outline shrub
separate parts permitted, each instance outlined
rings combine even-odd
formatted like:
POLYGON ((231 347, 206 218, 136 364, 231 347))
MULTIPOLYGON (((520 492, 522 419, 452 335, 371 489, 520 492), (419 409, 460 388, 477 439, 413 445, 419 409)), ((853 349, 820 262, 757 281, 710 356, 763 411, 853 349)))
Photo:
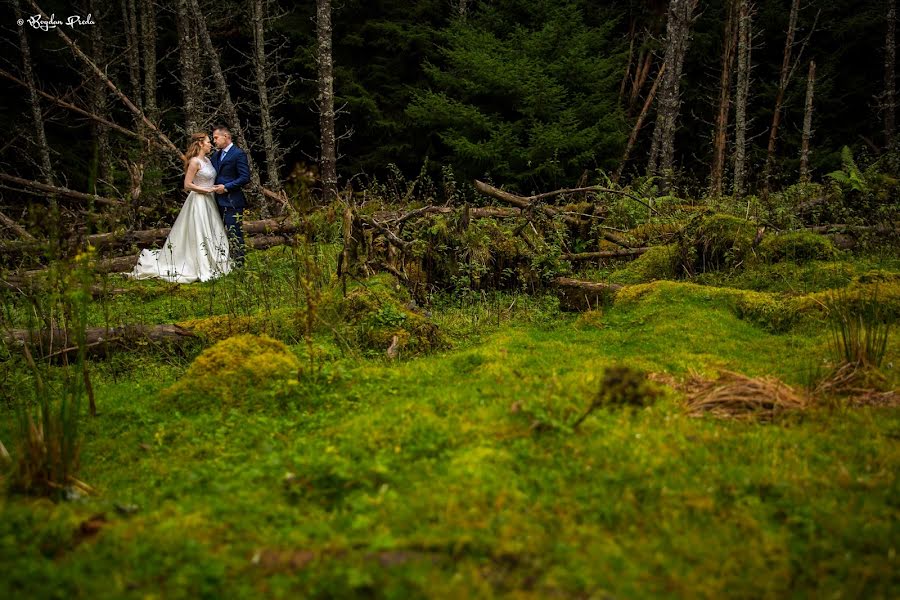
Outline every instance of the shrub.
POLYGON ((243 407, 263 404, 284 399, 291 385, 297 383, 297 374, 300 367, 299 361, 286 345, 265 335, 242 334, 224 340, 207 349, 196 358, 182 378, 162 393, 161 400, 182 410, 199 410, 216 407, 243 407))
POLYGON ((870 294, 860 294, 854 297, 842 290, 829 294, 826 304, 829 312, 831 330, 832 350, 838 362, 865 366, 880 367, 886 351, 888 338, 896 315, 890 314, 889 309, 879 298, 879 289, 876 283, 870 294))
POLYGON ((804 262, 812 260, 828 260, 834 258, 837 252, 831 240, 821 235, 809 232, 802 231, 798 232, 792 232, 781 235, 766 237, 759 247, 759 254, 762 259, 772 263, 787 260, 798 262, 804 262))

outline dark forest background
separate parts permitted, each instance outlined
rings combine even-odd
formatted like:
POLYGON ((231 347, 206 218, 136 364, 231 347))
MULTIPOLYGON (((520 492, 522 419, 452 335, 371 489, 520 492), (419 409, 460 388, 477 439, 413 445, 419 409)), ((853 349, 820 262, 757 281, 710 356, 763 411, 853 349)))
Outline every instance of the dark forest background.
MULTIPOLYGON (((501 0, 474 2, 442 0, 346 0, 332 3, 334 78, 339 188, 386 176, 396 168, 409 178, 424 170, 437 178, 451 172, 458 182, 482 177, 526 194, 607 179, 620 165, 626 141, 663 59, 668 2, 501 0), (652 52, 647 77, 631 98, 637 59, 652 52)), ((862 164, 886 150, 884 115, 886 18, 889 2, 833 0, 801 2, 793 54, 794 72, 786 91, 772 179, 774 190, 797 181, 808 62, 815 59, 817 67, 810 164, 813 181, 840 167, 842 148, 847 145, 862 164)), ((282 161, 279 172, 289 191, 316 189, 315 167, 319 154, 315 3, 266 3, 266 47, 271 59, 269 86, 285 86, 284 101, 273 108, 282 161)), ((685 194, 701 194, 709 183, 727 6, 721 1, 699 1, 681 81, 681 105, 675 141, 676 189, 685 194)), ((122 196, 129 192, 128 162, 156 151, 112 131, 105 180, 96 127, 83 117, 42 100, 43 119, 56 182, 70 189, 122 196)), ((752 193, 760 181, 782 62, 791 1, 759 0, 753 4, 752 76, 748 104, 748 185, 752 193)), ((260 174, 264 171, 258 100, 252 86, 239 85, 254 76, 249 57, 254 41, 248 2, 200 2, 260 174)), ((102 36, 102 68, 127 96, 141 96, 129 84, 127 12, 132 1, 95 0, 75 3, 41 0, 40 7, 58 18, 92 12, 95 25, 61 28, 86 52, 92 47, 92 26, 102 36)), ((161 129, 183 150, 187 136, 179 59, 178 2, 156 2, 155 7, 157 116, 161 129)), ((25 27, 37 87, 47 93, 87 107, 92 78, 55 32, 25 27)), ((0 148, 0 171, 30 180, 40 180, 40 166, 26 89, 6 78, 0 79, 0 120, 4 134, 0 148)), ((150 157, 142 193, 171 201, 178 196, 179 164, 150 157)), ((4 71, 22 76, 21 41, 15 25, 14 3, 6 2, 1 17, 4 71)), ((651 110, 623 172, 623 183, 646 173, 655 109, 651 110)), ((225 119, 207 67, 203 67, 202 103, 203 129, 225 119)), ((134 117, 109 93, 102 108, 110 120, 133 127, 134 117)), ((1 203, 9 209, 22 201, 17 186, 3 184, 1 203)), ((36 13, 28 2, 21 2, 27 15, 36 13)))

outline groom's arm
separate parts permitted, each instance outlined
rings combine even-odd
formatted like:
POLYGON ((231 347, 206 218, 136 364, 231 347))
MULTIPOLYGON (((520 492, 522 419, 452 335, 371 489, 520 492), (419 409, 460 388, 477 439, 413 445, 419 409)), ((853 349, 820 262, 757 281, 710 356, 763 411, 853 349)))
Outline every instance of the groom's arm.
POLYGON ((224 185, 226 192, 241 188, 250 181, 250 173, 248 161, 246 153, 242 150, 237 155, 235 160, 238 176, 236 179, 221 183, 224 185))

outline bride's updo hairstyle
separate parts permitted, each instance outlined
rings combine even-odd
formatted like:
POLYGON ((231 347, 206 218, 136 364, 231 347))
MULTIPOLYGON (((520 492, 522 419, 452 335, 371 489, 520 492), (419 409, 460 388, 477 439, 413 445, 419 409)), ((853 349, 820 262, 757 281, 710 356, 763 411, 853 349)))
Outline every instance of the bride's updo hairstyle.
POLYGON ((202 153, 202 146, 204 141, 208 138, 208 134, 204 133, 193 133, 191 136, 189 145, 185 153, 184 164, 185 169, 186 169, 191 159, 196 156, 200 156, 202 153))

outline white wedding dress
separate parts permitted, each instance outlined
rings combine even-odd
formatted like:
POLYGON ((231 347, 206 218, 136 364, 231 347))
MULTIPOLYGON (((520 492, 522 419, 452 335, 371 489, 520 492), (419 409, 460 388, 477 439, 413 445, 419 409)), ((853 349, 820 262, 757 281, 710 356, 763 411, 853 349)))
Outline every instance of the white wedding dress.
MULTIPOLYGON (((143 249, 139 257, 138 262, 129 276, 135 279, 160 278, 171 282, 186 283, 212 280, 231 271, 227 234, 213 194, 191 191, 188 196, 161 249, 155 250, 143 249)), ((200 159, 202 164, 194 176, 193 184, 202 187, 213 187, 217 171, 206 157, 200 159)))

